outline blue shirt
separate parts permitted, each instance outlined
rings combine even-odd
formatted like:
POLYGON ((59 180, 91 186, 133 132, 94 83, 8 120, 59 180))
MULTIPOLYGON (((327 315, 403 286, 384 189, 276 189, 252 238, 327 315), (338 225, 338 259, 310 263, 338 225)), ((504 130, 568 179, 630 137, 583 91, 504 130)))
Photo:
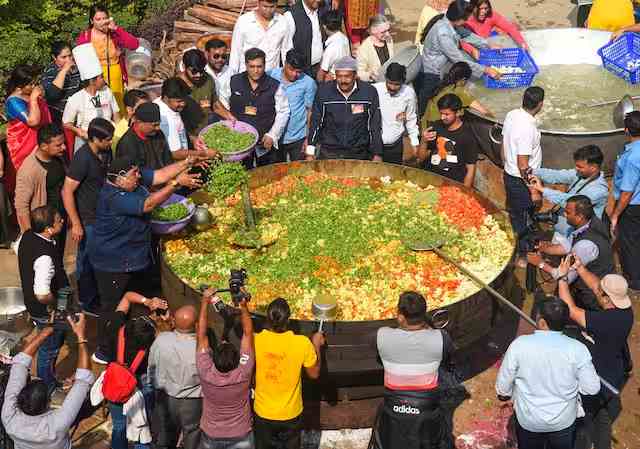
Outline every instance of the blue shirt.
POLYGON ((616 200, 620 198, 621 192, 632 192, 632 196, 629 205, 636 205, 640 204, 640 140, 626 145, 624 151, 619 156, 616 163, 616 167, 614 172, 613 185, 613 193, 616 200))
MULTIPOLYGON (((143 270, 151 264, 151 229, 148 216, 144 212, 144 203, 150 192, 142 185, 132 192, 124 191, 109 183, 105 183, 99 193, 96 211, 96 221, 94 227, 94 237, 89 243, 89 255, 90 261, 96 270, 110 272, 131 272, 143 270)), ((147 169, 141 169, 141 184, 148 186, 152 185, 154 171, 147 169)))
POLYGON ((496 381, 496 391, 498 395, 512 397, 515 413, 520 426, 531 432, 553 432, 565 429, 576 421, 578 406, 578 394, 593 395, 600 391, 600 381, 591 360, 591 356, 585 345, 559 332, 549 331, 536 331, 532 334, 520 336, 511 343, 503 359, 496 381))
POLYGON ((563 184, 569 186, 569 190, 566 192, 545 187, 543 193, 543 198, 560 207, 561 214, 554 228, 556 232, 565 237, 569 236, 573 229, 567 222, 564 216, 563 211, 569 198, 578 194, 587 196, 593 205, 595 214, 598 218, 602 218, 607 202, 609 191, 609 186, 601 171, 599 177, 590 182, 588 178, 580 178, 575 169, 565 170, 561 170, 540 168, 533 170, 533 174, 538 177, 544 184, 563 184))
POLYGON ((295 82, 288 82, 284 77, 283 68, 275 68, 268 72, 268 75, 279 81, 286 94, 289 103, 290 113, 288 122, 284 136, 282 138, 282 143, 287 144, 303 139, 307 136, 307 113, 312 107, 317 88, 316 82, 310 77, 303 73, 295 82))

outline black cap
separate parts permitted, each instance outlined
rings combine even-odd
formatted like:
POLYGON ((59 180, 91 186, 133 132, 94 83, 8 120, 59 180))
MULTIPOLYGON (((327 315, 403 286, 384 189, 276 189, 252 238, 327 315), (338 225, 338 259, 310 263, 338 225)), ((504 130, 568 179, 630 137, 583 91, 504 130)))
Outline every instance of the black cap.
POLYGON ((119 173, 127 172, 136 165, 135 161, 131 158, 127 157, 122 157, 116 159, 112 161, 109 167, 109 174, 116 176, 121 174, 119 173))
POLYGON ((135 112, 135 116, 139 121, 147 123, 151 123, 160 122, 161 118, 160 115, 160 109, 158 105, 152 102, 146 102, 139 105, 135 112))

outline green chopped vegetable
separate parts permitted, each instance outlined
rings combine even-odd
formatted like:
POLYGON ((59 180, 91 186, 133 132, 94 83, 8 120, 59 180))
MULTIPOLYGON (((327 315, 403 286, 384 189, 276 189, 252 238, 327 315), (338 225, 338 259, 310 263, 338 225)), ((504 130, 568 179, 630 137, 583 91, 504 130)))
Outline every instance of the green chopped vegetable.
POLYGON ((188 208, 182 203, 175 203, 170 205, 154 209, 152 213, 152 219, 158 221, 170 222, 173 221, 178 221, 186 217, 189 213, 188 208))
POLYGON ((249 132, 241 132, 231 129, 220 123, 214 125, 205 132, 202 137, 205 143, 209 149, 214 149, 222 153, 232 153, 244 150, 251 146, 255 139, 255 135, 249 132))
POLYGON ((249 175, 242 164, 238 162, 224 162, 218 161, 209 166, 208 181, 205 189, 216 197, 223 199, 235 193, 240 188, 242 184, 248 181, 249 175))

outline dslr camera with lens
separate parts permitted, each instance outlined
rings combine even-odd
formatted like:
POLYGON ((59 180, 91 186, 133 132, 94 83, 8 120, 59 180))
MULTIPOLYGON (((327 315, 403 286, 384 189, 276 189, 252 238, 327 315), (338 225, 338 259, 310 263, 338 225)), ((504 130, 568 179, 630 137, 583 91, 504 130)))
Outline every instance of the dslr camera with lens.
POLYGON ((79 320, 74 311, 70 311, 69 302, 73 292, 69 286, 58 289, 56 300, 56 305, 53 313, 52 322, 54 329, 58 329, 65 330, 69 328, 69 324, 66 317, 71 316, 75 321, 79 320))

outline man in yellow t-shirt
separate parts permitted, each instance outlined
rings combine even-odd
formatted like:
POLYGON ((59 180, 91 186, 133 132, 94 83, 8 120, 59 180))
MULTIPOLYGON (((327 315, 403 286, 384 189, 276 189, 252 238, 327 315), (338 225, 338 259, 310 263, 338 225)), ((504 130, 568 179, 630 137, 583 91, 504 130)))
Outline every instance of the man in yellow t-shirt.
POLYGON ((137 89, 133 89, 126 92, 124 96, 124 102, 126 109, 126 116, 123 116, 115 125, 114 135, 112 141, 112 149, 114 153, 120 138, 129 130, 130 121, 133 117, 135 111, 139 105, 145 102, 149 102, 150 98, 147 92, 137 89))
POLYGON ((267 328, 255 335, 256 373, 254 411, 254 432, 257 449, 270 449, 275 447, 275 442, 279 443, 278 447, 286 447, 287 449, 300 448, 300 438, 303 406, 302 397, 302 367, 311 380, 319 377, 321 364, 320 349, 326 342, 322 333, 314 333, 311 338, 301 335, 296 335, 288 329, 290 309, 286 300, 277 297, 267 308, 267 328))

